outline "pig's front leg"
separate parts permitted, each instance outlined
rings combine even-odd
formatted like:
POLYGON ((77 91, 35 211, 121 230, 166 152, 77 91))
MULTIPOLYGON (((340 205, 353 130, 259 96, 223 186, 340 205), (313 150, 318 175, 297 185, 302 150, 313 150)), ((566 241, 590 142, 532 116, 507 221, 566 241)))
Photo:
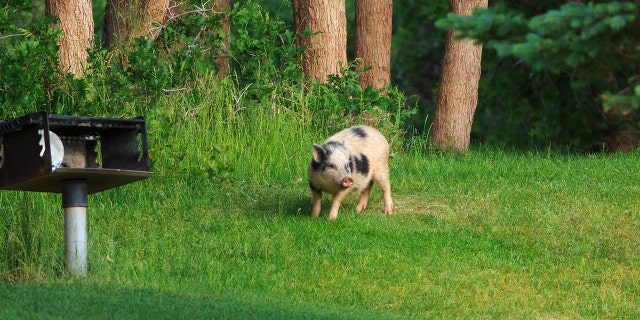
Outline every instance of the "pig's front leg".
POLYGON ((312 203, 312 216, 315 217, 319 217, 321 209, 321 206, 322 192, 318 190, 314 190, 312 189, 313 202, 312 203))

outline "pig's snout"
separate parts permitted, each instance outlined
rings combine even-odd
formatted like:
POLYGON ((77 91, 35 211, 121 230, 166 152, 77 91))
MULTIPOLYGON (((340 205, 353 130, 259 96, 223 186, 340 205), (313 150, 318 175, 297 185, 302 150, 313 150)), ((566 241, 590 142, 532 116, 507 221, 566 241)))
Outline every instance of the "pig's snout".
POLYGON ((348 188, 352 186, 353 184, 353 178, 349 177, 346 177, 342 179, 341 187, 342 186, 344 188, 348 188))

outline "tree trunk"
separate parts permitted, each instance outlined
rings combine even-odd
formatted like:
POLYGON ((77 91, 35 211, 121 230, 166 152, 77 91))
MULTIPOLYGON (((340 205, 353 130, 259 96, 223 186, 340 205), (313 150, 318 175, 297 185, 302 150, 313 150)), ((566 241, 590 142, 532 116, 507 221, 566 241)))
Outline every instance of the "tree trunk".
POLYGON ((347 67, 346 46, 347 42, 345 0, 292 0, 294 23, 298 36, 295 41, 299 48, 306 48, 303 55, 302 65, 306 75, 310 78, 325 82, 329 74, 340 74, 340 64, 345 68, 347 67), (303 36, 304 30, 310 30, 314 34, 310 36, 303 36))
MULTIPOLYGON (((221 50, 218 52, 218 56, 215 61, 218 69, 218 76, 225 76, 229 74, 229 61, 228 50, 230 42, 230 20, 228 14, 225 14, 225 16, 221 21, 223 30, 225 35, 223 41, 221 50)), ((218 12, 222 12, 231 10, 231 0, 215 0, 213 3, 213 7, 214 11, 218 12)))
MULTIPOLYGON (((448 30, 446 37, 445 52, 443 60, 435 109, 433 125, 430 132, 431 145, 437 148, 461 152, 466 152, 469 146, 471 129, 478 98, 478 84, 481 73, 481 66, 482 46, 474 44, 474 40, 470 39, 455 40, 455 32, 448 30)), ((450 0, 450 12, 461 15, 470 15, 475 7, 488 7, 488 0, 450 0)))
POLYGON ((387 87, 390 83, 390 66, 392 23, 392 0, 356 0, 355 26, 355 50, 356 58, 362 59, 360 67, 370 67, 371 69, 361 74, 359 80, 361 87, 364 88, 371 86, 375 89, 382 89, 387 87))
POLYGON ((133 40, 140 37, 145 37, 149 39, 155 39, 159 33, 160 29, 153 23, 161 23, 164 19, 169 6, 169 0, 108 0, 105 9, 105 19, 103 27, 103 42, 106 47, 117 47, 130 45, 133 40))
POLYGON ((94 24, 92 12, 92 0, 46 0, 45 5, 45 14, 58 17, 57 25, 63 32, 58 39, 59 53, 59 64, 61 69, 74 75, 75 78, 82 77, 86 68, 88 54, 87 50, 93 44, 94 24))

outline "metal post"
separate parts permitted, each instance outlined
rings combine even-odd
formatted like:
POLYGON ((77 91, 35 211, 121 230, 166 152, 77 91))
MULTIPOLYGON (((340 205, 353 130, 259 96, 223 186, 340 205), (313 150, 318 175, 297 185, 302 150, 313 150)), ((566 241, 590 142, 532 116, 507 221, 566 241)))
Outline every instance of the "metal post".
POLYGON ((87 273, 87 220, 86 212, 87 206, 87 184, 85 180, 68 180, 63 182, 62 199, 62 204, 65 216, 65 246, 67 266, 72 276, 85 276, 87 273))

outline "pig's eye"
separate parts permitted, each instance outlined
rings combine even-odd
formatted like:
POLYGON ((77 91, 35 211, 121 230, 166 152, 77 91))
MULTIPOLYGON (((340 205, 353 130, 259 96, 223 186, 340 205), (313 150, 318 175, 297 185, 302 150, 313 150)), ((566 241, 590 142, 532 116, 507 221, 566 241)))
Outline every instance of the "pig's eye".
POLYGON ((331 164, 328 164, 327 167, 327 169, 335 169, 335 165, 331 164))

